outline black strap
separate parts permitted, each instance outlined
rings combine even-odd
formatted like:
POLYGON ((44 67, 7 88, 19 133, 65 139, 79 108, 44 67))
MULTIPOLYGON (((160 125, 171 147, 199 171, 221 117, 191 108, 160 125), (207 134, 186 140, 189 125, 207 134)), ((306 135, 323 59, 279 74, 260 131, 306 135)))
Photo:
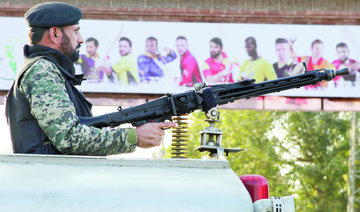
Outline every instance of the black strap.
POLYGON ((17 75, 15 82, 14 80, 14 87, 18 88, 18 87, 20 83, 20 81, 23 75, 27 69, 29 69, 34 63, 43 58, 43 56, 37 56, 37 57, 26 59, 24 63, 20 69, 18 69, 22 71, 17 75))
POLYGON ((217 104, 216 104, 214 96, 211 88, 210 87, 202 89, 202 96, 205 104, 204 111, 207 113, 211 108, 216 107, 217 104))
POLYGON ((86 80, 86 78, 84 78, 84 74, 77 74, 79 75, 75 75, 75 77, 74 82, 73 80, 74 85, 81 85, 82 81, 86 80))

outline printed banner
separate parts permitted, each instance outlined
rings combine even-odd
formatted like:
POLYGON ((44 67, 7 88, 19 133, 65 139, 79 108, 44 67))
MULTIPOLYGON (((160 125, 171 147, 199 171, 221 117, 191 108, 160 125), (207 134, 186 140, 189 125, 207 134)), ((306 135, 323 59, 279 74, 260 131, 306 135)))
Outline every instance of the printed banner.
MULTIPOLYGON (((323 97, 360 97, 360 62, 360 40, 356 35, 360 34, 360 26, 330 25, 245 24, 231 23, 203 23, 122 21, 106 20, 85 20, 80 21, 81 32, 84 42, 80 50, 81 58, 75 63, 77 74, 84 74, 86 79, 80 87, 81 91, 94 92, 144 93, 176 93, 191 89, 194 83, 203 82, 209 84, 234 82, 250 78, 260 82, 303 73, 304 69, 302 62, 306 63, 308 70, 328 68, 337 70, 348 67, 351 75, 338 77, 333 81, 320 83, 315 85, 274 94, 282 96, 323 97)), ((23 45, 28 43, 28 28, 24 18, 0 17, 0 26, 6 32, 0 34, 0 90, 8 90, 12 83, 23 62, 23 45)))

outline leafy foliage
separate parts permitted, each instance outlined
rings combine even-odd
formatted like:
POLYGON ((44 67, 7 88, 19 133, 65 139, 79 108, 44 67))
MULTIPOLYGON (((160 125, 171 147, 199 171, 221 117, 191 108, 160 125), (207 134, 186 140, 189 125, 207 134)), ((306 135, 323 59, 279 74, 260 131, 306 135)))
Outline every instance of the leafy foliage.
MULTIPOLYGON (((223 131, 223 146, 228 148, 235 147, 245 148, 243 152, 231 154, 227 158, 232 168, 239 176, 245 174, 257 174, 265 176, 269 182, 271 196, 286 196, 292 194, 296 197, 296 205, 297 211, 345 211, 347 200, 347 187, 348 161, 350 117, 348 113, 322 112, 290 112, 268 111, 250 111, 220 110, 221 121, 215 125, 223 131)), ((188 158, 200 158, 206 154, 194 150, 200 143, 200 131, 208 126, 205 115, 199 111, 190 115, 191 122, 189 126, 188 158)), ((166 150, 169 158, 170 150, 166 150)))
POLYGON ((292 155, 286 162, 291 165, 290 175, 292 183, 297 185, 295 191, 299 197, 296 205, 299 210, 310 211, 346 211, 347 195, 346 184, 344 176, 348 175, 348 168, 347 163, 349 147, 349 130, 350 126, 349 118, 340 113, 328 112, 294 112, 288 113, 281 126, 286 130, 286 135, 282 143, 289 146, 285 148, 280 152, 292 155))

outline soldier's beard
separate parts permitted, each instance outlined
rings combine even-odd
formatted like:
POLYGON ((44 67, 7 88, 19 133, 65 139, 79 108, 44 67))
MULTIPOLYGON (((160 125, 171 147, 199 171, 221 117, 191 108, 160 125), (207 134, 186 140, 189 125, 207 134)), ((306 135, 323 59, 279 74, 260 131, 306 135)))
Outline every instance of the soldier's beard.
POLYGON ((69 38, 61 28, 63 35, 61 45, 62 50, 67 57, 73 62, 74 62, 78 61, 80 57, 79 52, 79 50, 81 46, 79 43, 74 50, 74 48, 72 46, 69 38))

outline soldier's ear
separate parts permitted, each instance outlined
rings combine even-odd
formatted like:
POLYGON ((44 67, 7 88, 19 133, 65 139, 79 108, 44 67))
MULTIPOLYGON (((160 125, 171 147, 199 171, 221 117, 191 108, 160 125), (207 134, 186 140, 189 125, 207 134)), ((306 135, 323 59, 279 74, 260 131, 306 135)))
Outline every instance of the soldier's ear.
POLYGON ((61 40, 60 41, 60 36, 59 36, 61 32, 60 33, 60 28, 56 27, 51 27, 49 30, 49 37, 52 43, 53 42, 54 44, 58 44, 61 40))

